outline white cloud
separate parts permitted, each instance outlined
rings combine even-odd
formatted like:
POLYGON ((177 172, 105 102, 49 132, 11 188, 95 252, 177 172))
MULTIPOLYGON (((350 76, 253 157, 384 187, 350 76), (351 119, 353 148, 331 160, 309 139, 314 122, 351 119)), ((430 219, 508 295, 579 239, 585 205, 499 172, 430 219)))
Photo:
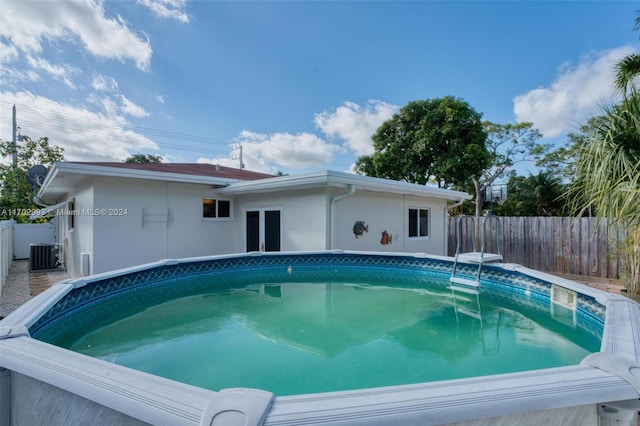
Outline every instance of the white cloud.
POLYGON ((573 129, 586 119, 598 113, 603 101, 611 100, 615 93, 613 88, 614 66, 619 59, 635 51, 630 45, 584 56, 577 65, 565 64, 559 69, 559 74, 551 86, 538 88, 517 96, 513 99, 515 116, 518 122, 531 122, 548 138, 553 138, 573 129))
POLYGON ((380 125, 392 117, 394 113, 398 110, 397 106, 382 101, 374 100, 369 100, 364 107, 352 102, 345 102, 343 106, 338 107, 335 111, 316 114, 314 121, 317 127, 328 136, 343 139, 347 147, 353 151, 359 156, 372 154, 374 152, 372 140, 372 136, 380 125))
POLYGON ((120 96, 121 104, 121 112, 128 115, 136 117, 146 117, 151 115, 141 107, 131 101, 123 95, 120 96))
POLYGON ((15 46, 6 44, 0 41, 0 63, 6 63, 11 62, 17 59, 19 55, 17 50, 15 46))
MULTIPOLYGON (((335 153, 342 149, 337 145, 330 144, 313 134, 309 133, 301 133, 297 134, 283 133, 266 134, 252 132, 244 130, 234 142, 243 147, 243 162, 247 170, 275 173, 285 168, 290 169, 307 169, 325 166, 331 162, 335 153)), ((233 167, 239 167, 239 159, 217 158, 210 159, 200 158, 198 162, 217 164, 233 167)))
POLYGON ((0 85, 5 86, 11 86, 22 83, 33 82, 37 82, 41 80, 41 78, 35 71, 31 70, 23 70, 17 69, 10 67, 0 67, 0 85))
POLYGON ((70 88, 75 89, 75 84, 71 81, 70 76, 79 72, 74 67, 67 65, 54 65, 42 58, 37 58, 28 54, 27 59, 28 64, 35 70, 41 70, 61 81, 70 88))
POLYGON ((82 0, 78 1, 42 1, 35 4, 30 1, 3 1, 0 17, 0 36, 5 37, 16 49, 29 53, 41 53, 43 41, 50 42, 56 40, 71 41, 79 39, 86 50, 96 57, 121 60, 119 61, 132 60, 139 69, 147 70, 150 64, 152 51, 149 40, 141 37, 130 30, 121 16, 114 18, 107 17, 101 1, 82 0))
POLYGON ((35 58, 28 54, 27 59, 29 65, 36 69, 39 69, 44 71, 55 77, 62 77, 66 75, 66 71, 64 67, 60 66, 54 65, 42 58, 35 58))
POLYGON ((93 89, 99 92, 112 92, 117 91, 118 87, 117 81, 112 77, 105 76, 101 74, 96 74, 98 75, 94 75, 91 85, 92 85, 93 89))
POLYGON ((184 23, 189 23, 189 18, 184 10, 186 6, 186 0, 138 0, 138 3, 150 9, 156 17, 174 19, 184 23))
MULTIPOLYGON (((316 114, 314 120, 317 128, 330 137, 341 139, 345 144, 331 143, 312 133, 306 132, 295 134, 281 132, 269 134, 259 133, 244 130, 234 141, 236 145, 243 145, 243 163, 248 170, 258 171, 275 174, 279 171, 294 169, 303 170, 322 168, 330 164, 337 153, 346 153, 348 149, 359 155, 365 155, 373 152, 371 137, 382 123, 390 118, 398 110, 397 106, 382 101, 370 100, 363 106, 348 101, 333 111, 316 114)), ((236 149, 234 158, 199 158, 198 162, 217 164, 232 167, 239 167, 238 151, 236 149)))
POLYGON ((130 124, 123 118, 97 113, 84 108, 58 102, 27 92, 2 92, 0 96, 2 100, 0 114, 0 139, 10 139, 12 134, 11 125, 11 105, 15 104, 17 109, 17 121, 23 135, 27 135, 33 138, 49 137, 50 143, 64 148, 65 159, 69 161, 122 161, 133 152, 158 149, 158 145, 143 135, 132 130, 130 124))

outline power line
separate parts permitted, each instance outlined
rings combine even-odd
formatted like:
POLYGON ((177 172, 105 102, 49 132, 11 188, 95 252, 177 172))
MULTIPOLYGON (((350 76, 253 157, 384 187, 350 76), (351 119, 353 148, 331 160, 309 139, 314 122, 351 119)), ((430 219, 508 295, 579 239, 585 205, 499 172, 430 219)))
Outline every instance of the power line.
MULTIPOLYGON (((224 139, 194 135, 166 130, 149 128, 128 123, 118 123, 116 119, 103 118, 81 119, 77 115, 65 113, 57 110, 54 115, 60 117, 86 124, 100 125, 107 128, 115 128, 143 132, 158 136, 175 138, 180 139, 207 142, 228 142, 224 139)), ((41 116, 46 115, 39 110, 27 105, 19 105, 21 111, 30 111, 41 116)), ((5 101, 0 101, 1 104, 9 105, 11 104, 5 101)), ((88 111, 87 112, 95 116, 98 114, 88 111)))
MULTIPOLYGON (((127 123, 118 123, 117 121, 108 119, 85 119, 74 115, 61 112, 55 112, 55 116, 65 119, 72 122, 71 126, 67 125, 63 126, 53 124, 49 121, 39 121, 37 122, 26 119, 20 119, 21 124, 28 125, 45 129, 55 130, 62 133, 73 134, 80 133, 91 136, 104 136, 103 134, 90 131, 84 126, 91 126, 104 128, 105 130, 120 131, 130 131, 146 137, 150 139, 154 137, 191 142, 198 144, 208 144, 207 148, 186 145, 154 142, 161 146, 165 146, 172 148, 209 152, 214 147, 211 145, 230 144, 230 141, 224 139, 194 135, 183 133, 134 125, 127 123)), ((35 108, 25 105, 20 105, 20 110, 25 110, 32 113, 37 114, 44 118, 50 114, 45 114, 35 108)), ((124 142, 131 141, 129 137, 113 135, 111 137, 124 142)), ((4 101, 0 101, 0 104, 11 105, 4 101)), ((8 120, 3 117, 2 121, 8 120)), ((227 146, 224 151, 228 151, 227 146)))
MULTIPOLYGON (((107 142, 114 141, 125 143, 132 149, 143 149, 147 147, 140 146, 140 140, 126 135, 125 132, 134 132, 140 137, 145 137, 162 148, 167 149, 194 152, 200 152, 215 156, 229 156, 233 159, 242 161, 242 157, 234 158, 230 151, 234 149, 230 140, 193 135, 166 130, 149 128, 122 123, 108 119, 82 119, 74 115, 56 111, 54 115, 69 121, 71 125, 58 125, 51 119, 47 119, 48 114, 43 113, 37 109, 26 105, 18 105, 19 108, 43 117, 43 121, 19 120, 24 129, 27 125, 38 129, 54 131, 61 134, 76 135, 97 139, 106 137, 104 133, 90 129, 93 128, 102 128, 113 133, 108 136, 107 142), (149 136, 191 142, 198 145, 186 145, 168 142, 159 142, 149 136)), ((308 168, 303 161, 294 161, 288 160, 289 165, 279 164, 280 167, 288 167, 302 169, 308 168)), ((336 160, 335 165, 344 165, 345 170, 352 162, 336 160)), ((10 122, 10 118, 1 116, 0 120, 4 122, 10 122)), ((1 105, 12 105, 7 102, 0 100, 1 105)), ((91 156, 78 154, 76 155, 91 158, 91 156)))

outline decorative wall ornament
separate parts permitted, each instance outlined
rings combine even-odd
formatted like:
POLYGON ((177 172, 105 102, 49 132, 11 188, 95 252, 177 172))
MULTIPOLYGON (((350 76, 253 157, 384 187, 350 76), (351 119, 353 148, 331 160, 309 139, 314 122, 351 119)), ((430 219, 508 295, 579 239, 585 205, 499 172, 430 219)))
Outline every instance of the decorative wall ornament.
POLYGON ((364 232, 368 232, 369 225, 365 225, 365 221, 356 221, 353 227, 353 231, 355 239, 356 238, 358 238, 363 235, 364 232))
POLYGON ((383 245, 391 244, 393 236, 390 234, 389 234, 387 230, 382 231, 382 235, 380 243, 383 245))

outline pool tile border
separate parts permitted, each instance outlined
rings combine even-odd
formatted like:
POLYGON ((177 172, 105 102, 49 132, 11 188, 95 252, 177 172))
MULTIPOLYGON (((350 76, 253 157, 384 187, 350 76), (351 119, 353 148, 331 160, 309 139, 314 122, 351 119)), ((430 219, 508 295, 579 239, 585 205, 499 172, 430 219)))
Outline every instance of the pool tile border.
MULTIPOLYGON (((341 252, 329 252, 261 254, 252 253, 232 256, 167 261, 142 267, 132 271, 126 269, 112 273, 105 277, 100 275, 88 278, 68 281, 75 286, 34 322, 28 329, 32 335, 71 314, 74 310, 102 302, 126 293, 152 286, 169 285, 178 278, 203 276, 212 274, 228 283, 236 277, 252 274, 269 273, 272 280, 274 271, 279 271, 284 281, 292 274, 304 273, 306 277, 325 275, 329 268, 332 278, 351 278, 359 271, 369 273, 374 271, 379 274, 399 274, 421 278, 426 274, 443 278, 449 277, 453 267, 452 259, 418 255, 341 252)), ((490 287, 508 291, 515 303, 523 298, 533 298, 549 304, 552 283, 514 270, 509 270, 497 265, 483 265, 481 277, 481 288, 490 287)), ((578 314, 603 327, 606 307, 591 296, 578 293, 578 314)), ((477 264, 458 263, 457 275, 474 277, 477 272, 477 264)))

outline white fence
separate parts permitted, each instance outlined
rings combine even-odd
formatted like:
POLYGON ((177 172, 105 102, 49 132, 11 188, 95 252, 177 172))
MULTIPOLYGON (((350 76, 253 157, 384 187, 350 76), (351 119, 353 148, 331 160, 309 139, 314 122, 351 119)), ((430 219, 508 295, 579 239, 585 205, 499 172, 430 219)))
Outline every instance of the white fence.
POLYGON ((39 244, 46 243, 48 244, 55 243, 54 227, 52 223, 30 223, 28 224, 15 224, 13 234, 13 249, 14 259, 29 259, 30 255, 30 248, 31 244, 39 244))
POLYGON ((13 234, 15 221, 11 220, 6 221, 0 221, 0 294, 2 294, 2 290, 7 279, 10 266, 13 260, 13 234))

